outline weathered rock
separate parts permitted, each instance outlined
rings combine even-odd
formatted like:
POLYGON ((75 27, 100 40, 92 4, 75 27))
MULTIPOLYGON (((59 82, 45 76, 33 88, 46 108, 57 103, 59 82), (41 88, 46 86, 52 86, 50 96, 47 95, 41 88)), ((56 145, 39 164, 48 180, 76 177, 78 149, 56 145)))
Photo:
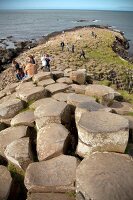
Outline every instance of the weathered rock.
POLYGON ((31 104, 30 107, 32 109, 36 109, 38 107, 42 105, 48 105, 50 103, 58 102, 52 98, 42 98, 44 99, 40 99, 31 104))
POLYGON ((78 121, 79 121, 82 114, 83 113, 87 112, 87 111, 91 112, 94 111, 98 111, 98 110, 110 112, 112 111, 112 109, 108 107, 106 107, 94 101, 89 101, 87 102, 83 102, 78 104, 75 111, 75 115, 76 123, 78 123, 78 121))
POLYGON ((53 157, 60 156, 58 155, 63 154, 63 149, 65 149, 68 147, 64 144, 69 133, 67 129, 62 125, 61 124, 51 123, 40 129, 37 135, 37 149, 38 157, 39 161, 40 161, 53 158, 53 157))
POLYGON ((56 80, 64 76, 64 72, 62 71, 52 71, 53 76, 54 80, 56 80))
POLYGON ((39 129, 46 125, 46 124, 53 123, 62 123, 64 124, 69 123, 70 117, 70 107, 64 102, 52 102, 54 103, 50 103, 47 105, 37 107, 37 108, 34 113, 36 120, 36 125, 38 129, 39 129))
POLYGON ((1 92, 0 90, 0 99, 1 99, 6 96, 6 94, 3 89, 1 92))
POLYGON ((25 89, 29 89, 30 90, 31 89, 32 91, 33 87, 37 87, 36 86, 33 82, 22 82, 16 87, 16 91, 20 91, 25 89))
POLYGON ((80 103, 85 102, 95 101, 94 100, 94 98, 93 97, 89 97, 81 94, 75 94, 71 93, 73 94, 69 94, 67 98, 67 103, 75 107, 80 103))
POLYGON ((7 95, 0 99, 0 104, 7 102, 7 101, 16 99, 16 93, 15 92, 9 95, 7 95))
POLYGON ((36 74, 33 76, 33 82, 39 83, 38 82, 43 80, 50 79, 52 77, 51 72, 40 72, 36 74))
POLYGON ((30 145, 29 138, 27 137, 25 138, 18 139, 9 144, 6 148, 5 153, 4 151, 5 156, 9 162, 10 162, 22 169, 25 170, 32 161, 32 155, 30 145))
POLYGON ((115 93, 115 90, 109 87, 102 85, 92 84, 94 85, 88 85, 86 88, 85 95, 99 97, 103 97, 104 95, 108 95, 108 97, 110 100, 114 99, 116 91, 115 93))
POLYGON ((11 126, 18 126, 23 125, 31 127, 34 127, 35 124, 34 123, 35 121, 34 112, 30 110, 26 111, 25 111, 21 113, 20 113, 13 118, 12 118, 11 122, 11 126))
POLYGON ((86 81, 86 72, 84 71, 74 71, 70 72, 70 79, 75 83, 81 84, 81 85, 85 83, 86 81))
POLYGON ((54 83, 56 84, 52 84, 45 87, 45 89, 51 93, 52 94, 53 94, 65 91, 66 90, 70 87, 69 85, 62 83, 54 83))
POLYGON ((66 77, 64 77, 57 79, 57 81, 55 82, 61 83, 72 84, 73 83, 71 79, 66 77))
POLYGON ((16 90, 17 85, 18 87, 18 83, 12 83, 11 85, 7 85, 4 90, 4 92, 7 94, 5 95, 9 95, 15 92, 16 90))
POLYGON ((4 158, 4 152, 7 146, 8 145, 13 142, 13 141, 23 137, 27 135, 27 131, 28 131, 26 126, 20 126, 16 127, 10 127, 0 132, 0 156, 1 154, 4 158))
POLYGON ((12 180, 11 176, 9 172, 5 166, 0 165, 0 199, 3 200, 7 200, 9 195, 11 186, 12 180))
POLYGON ((8 119, 9 118, 13 117, 20 111, 24 108, 23 102, 21 100, 17 99, 11 99, 7 101, 6 101, 1 104, 0 105, 0 118, 8 119))
POLYGON ((85 85, 81 85, 73 84, 70 86, 74 89, 75 93, 80 94, 85 94, 85 90, 87 86, 85 85))
POLYGON ((27 102, 31 101, 35 100, 34 101, 42 98, 47 95, 45 90, 44 87, 39 86, 37 87, 28 88, 24 88, 21 90, 17 91, 17 97, 21 99, 22 100, 27 102))
POLYGON ((118 114, 125 115, 129 113, 129 112, 133 112, 133 105, 129 104, 131 103, 123 102, 118 102, 117 101, 113 102, 113 103, 110 107, 118 114))
POLYGON ((128 119, 129 123, 129 128, 132 129, 133 129, 133 116, 128 115, 124 115, 126 116, 122 116, 127 119, 128 119))
POLYGON ((69 77, 70 75, 71 70, 72 72, 72 68, 66 68, 64 71, 64 75, 65 77, 69 77))
POLYGON ((77 169, 76 174, 76 182, 77 200, 87 200, 91 199, 100 200, 132 200, 133 198, 133 161, 128 155, 124 155, 115 153, 96 153, 90 156, 89 156, 81 162, 77 169))
POLYGON ((61 155, 61 156, 45 161, 33 163, 29 165, 26 171, 25 178, 24 183, 25 181, 25 185, 29 192, 38 192, 36 193, 43 192, 61 192, 74 191, 75 187, 74 186, 76 170, 77 166, 77 162, 76 158, 71 156, 61 155))
POLYGON ((68 102, 67 101, 68 95, 71 93, 65 93, 62 92, 55 94, 51 97, 57 100, 58 101, 68 102))
POLYGON ((43 80, 37 83, 39 87, 40 86, 46 87, 48 85, 54 84, 56 82, 51 78, 49 79, 43 80))
POLYGON ((26 200, 75 200, 73 193, 72 194, 70 193, 71 194, 67 193, 31 193, 28 197, 28 199, 26 200))
POLYGON ((104 151, 119 152, 124 153, 125 150, 127 145, 129 134, 128 128, 129 128, 128 120, 118 115, 107 112, 101 111, 96 111, 92 112, 87 112, 82 114, 80 119, 77 125, 78 131, 78 135, 80 140, 80 144, 78 144, 77 151, 78 154, 83 157, 87 154, 89 154, 93 152, 99 151, 103 152, 104 151), (86 154, 84 152, 86 151, 86 154), (82 148, 81 146, 82 143, 82 148))

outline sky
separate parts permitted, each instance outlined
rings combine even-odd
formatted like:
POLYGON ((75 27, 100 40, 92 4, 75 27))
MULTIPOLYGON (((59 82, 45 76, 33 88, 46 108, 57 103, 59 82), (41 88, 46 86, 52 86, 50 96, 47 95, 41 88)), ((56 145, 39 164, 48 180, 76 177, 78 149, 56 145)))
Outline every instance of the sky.
POLYGON ((60 0, 0 0, 0 9, 78 9, 97 10, 120 10, 129 11, 133 11, 133 0, 64 0, 66 1, 60 0))

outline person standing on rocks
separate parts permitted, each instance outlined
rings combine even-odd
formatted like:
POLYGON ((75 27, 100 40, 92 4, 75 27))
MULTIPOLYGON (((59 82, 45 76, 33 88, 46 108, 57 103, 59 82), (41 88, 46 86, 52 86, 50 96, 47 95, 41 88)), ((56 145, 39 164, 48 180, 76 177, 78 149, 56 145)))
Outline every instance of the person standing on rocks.
POLYGON ((48 54, 46 54, 45 58, 46 64, 46 68, 49 72, 50 70, 50 62, 51 60, 48 54))
POLYGON ((85 60, 86 59, 84 50, 82 49, 80 53, 80 59, 82 56, 85 60))
POLYGON ((61 45, 62 52, 64 49, 65 43, 62 41, 60 45, 61 45))
POLYGON ((14 58, 12 61, 12 65, 15 69, 14 68, 16 75, 16 77, 19 81, 23 79, 24 75, 24 72, 22 66, 21 68, 19 64, 14 58))
POLYGON ((74 53, 75 47, 73 43, 72 48, 72 53, 74 53))

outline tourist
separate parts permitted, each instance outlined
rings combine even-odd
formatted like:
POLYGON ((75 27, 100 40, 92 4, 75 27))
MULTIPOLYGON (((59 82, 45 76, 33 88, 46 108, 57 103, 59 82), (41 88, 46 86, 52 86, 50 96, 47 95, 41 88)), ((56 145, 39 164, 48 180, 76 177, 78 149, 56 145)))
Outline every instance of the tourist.
POLYGON ((44 53, 41 57, 42 67, 40 68, 45 70, 46 66, 45 54, 44 53))
POLYGON ((73 43, 72 48, 72 53, 74 53, 75 47, 73 43))
POLYGON ((29 55, 28 57, 30 61, 30 63, 35 64, 36 64, 35 60, 33 55, 29 55))
POLYGON ((66 45, 67 50, 69 51, 70 49, 68 43, 66 45))
POLYGON ((61 45, 62 52, 64 49, 65 43, 62 41, 60 45, 61 45))
POLYGON ((26 65, 26 66, 24 70, 25 74, 24 79, 27 78, 31 77, 36 74, 37 74, 37 68, 36 64, 32 64, 29 60, 27 64, 26 65))
POLYGON ((83 57, 86 59, 84 50, 82 49, 80 53, 80 58, 83 57))
POLYGON ((24 75, 24 72, 22 67, 20 67, 20 66, 16 60, 14 58, 12 61, 12 65, 15 69, 14 68, 16 75, 16 77, 19 81, 23 79, 24 75))
POLYGON ((45 58, 46 64, 46 68, 49 72, 50 70, 50 62, 51 60, 48 54, 46 54, 45 58))

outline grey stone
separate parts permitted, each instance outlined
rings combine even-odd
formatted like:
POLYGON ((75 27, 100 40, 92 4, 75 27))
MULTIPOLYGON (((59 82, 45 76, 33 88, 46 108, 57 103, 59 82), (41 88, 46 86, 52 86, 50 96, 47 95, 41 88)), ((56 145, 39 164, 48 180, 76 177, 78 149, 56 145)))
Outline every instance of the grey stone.
POLYGON ((70 117, 70 107, 64 102, 52 102, 54 103, 50 103, 47 105, 37 107, 37 108, 34 113, 36 120, 36 125, 38 129, 39 129, 46 125, 46 124, 53 123, 60 123, 62 122, 64 124, 69 123, 70 117))
POLYGON ((11 176, 9 172, 5 166, 0 165, 0 200, 7 200, 9 195, 12 182, 12 180, 11 176))
POLYGON ((79 143, 77 148, 77 152, 80 156, 85 157, 86 155, 84 152, 86 151, 87 154, 98 151, 107 151, 124 153, 128 142, 129 132, 128 127, 129 129, 129 125, 128 120, 127 120, 121 116, 107 112, 101 111, 96 111, 92 112, 86 112, 82 114, 80 119, 77 125, 79 138, 82 142, 82 146, 81 147, 81 142, 79 143))
POLYGON ((6 86, 4 90, 3 91, 7 94, 5 95, 9 95, 15 92, 16 92, 16 87, 17 87, 19 83, 13 83, 11 84, 6 86))
POLYGON ((118 114, 125 115, 131 112, 133 112, 133 105, 129 103, 125 102, 118 102, 117 101, 113 102, 113 103, 110 107, 118 114))
POLYGON ((48 105, 49 103, 53 103, 57 101, 52 98, 42 98, 44 99, 40 99, 31 104, 30 107, 31 109, 35 109, 40 106, 43 105, 48 105))
POLYGON ((7 146, 5 152, 4 151, 5 156, 9 162, 10 162, 22 169, 25 170, 32 161, 32 156, 30 144, 29 139, 28 137, 24 137, 26 138, 21 138, 14 141, 7 146))
POLYGON ((75 92, 75 93, 80 94, 85 94, 85 90, 87 86, 85 85, 81 85, 73 84, 71 85, 75 92))
POLYGON ((39 84, 36 85, 46 87, 48 85, 54 84, 56 82, 51 78, 49 79, 43 80, 37 83, 39 84))
POLYGON ((60 156, 58 155, 63 154, 63 149, 66 148, 64 144, 69 133, 67 129, 62 125, 60 124, 52 123, 45 126, 46 127, 41 128, 37 134, 37 149, 38 157, 39 161, 40 161, 53 158, 53 157, 60 156))
POLYGON ((0 156, 1 154, 4 158, 5 157, 4 154, 4 152, 7 146, 8 145, 13 142, 13 141, 23 137, 27 135, 27 131, 28 131, 26 126, 19 126, 17 127, 10 127, 1 131, 0 134, 0 156))
POLYGON ((40 72, 36 74, 33 76, 33 82, 39 83, 38 82, 43 80, 50 79, 52 77, 51 72, 40 72))
POLYGON ((60 193, 70 191, 74 191, 75 189, 74 182, 75 184, 75 178, 77 165, 77 161, 75 157, 63 155, 62 155, 55 158, 45 161, 33 163, 29 165, 26 171, 24 183, 29 192, 38 192, 36 193, 43 192, 58 192, 60 193))
POLYGON ((67 103, 75 107, 78 106, 79 103, 83 102, 87 102, 94 101, 94 98, 93 97, 89 97, 81 94, 75 94, 71 93, 73 94, 69 94, 67 99, 67 103))
POLYGON ((76 184, 77 200, 87 200, 91 199, 100 200, 132 200, 133 198, 133 160, 127 155, 120 154, 114 153, 95 153, 85 158, 80 164, 77 169, 76 174, 76 184))
POLYGON ((17 97, 24 101, 29 102, 34 100, 34 101, 42 98, 46 96, 47 94, 44 88, 45 87, 39 86, 37 87, 31 87, 27 88, 29 87, 24 88, 21 90, 17 91, 17 97))
POLYGON ((84 71, 73 71, 71 72, 70 73, 70 79, 74 82, 82 85, 83 84, 86 82, 86 72, 84 71))
POLYGON ((58 101, 68 102, 67 101, 68 95, 71 93, 65 93, 61 92, 56 94, 55 94, 51 97, 54 99, 58 101))
POLYGON ((25 112, 20 113, 13 118, 12 118, 11 122, 11 126, 18 126, 23 125, 31 127, 34 127, 35 117, 34 116, 34 112, 29 110, 27 111, 23 111, 25 112))
POLYGON ((75 200, 73 193, 69 192, 71 193, 32 193, 29 195, 27 200, 75 200))
POLYGON ((17 99, 11 99, 7 101, 6 101, 1 104, 0 105, 0 118, 2 118, 7 119, 13 117, 17 114, 18 114, 18 112, 22 110, 24 106, 23 107, 23 102, 21 100, 17 99))
POLYGON ((64 77, 57 79, 57 81, 55 82, 61 83, 72 84, 73 83, 71 79, 66 77, 64 77))
POLYGON ((48 91, 52 94, 53 94, 65 91, 66 90, 69 88, 70 88, 70 86, 66 84, 62 83, 54 83, 56 84, 52 84, 45 87, 46 90, 48 91))

